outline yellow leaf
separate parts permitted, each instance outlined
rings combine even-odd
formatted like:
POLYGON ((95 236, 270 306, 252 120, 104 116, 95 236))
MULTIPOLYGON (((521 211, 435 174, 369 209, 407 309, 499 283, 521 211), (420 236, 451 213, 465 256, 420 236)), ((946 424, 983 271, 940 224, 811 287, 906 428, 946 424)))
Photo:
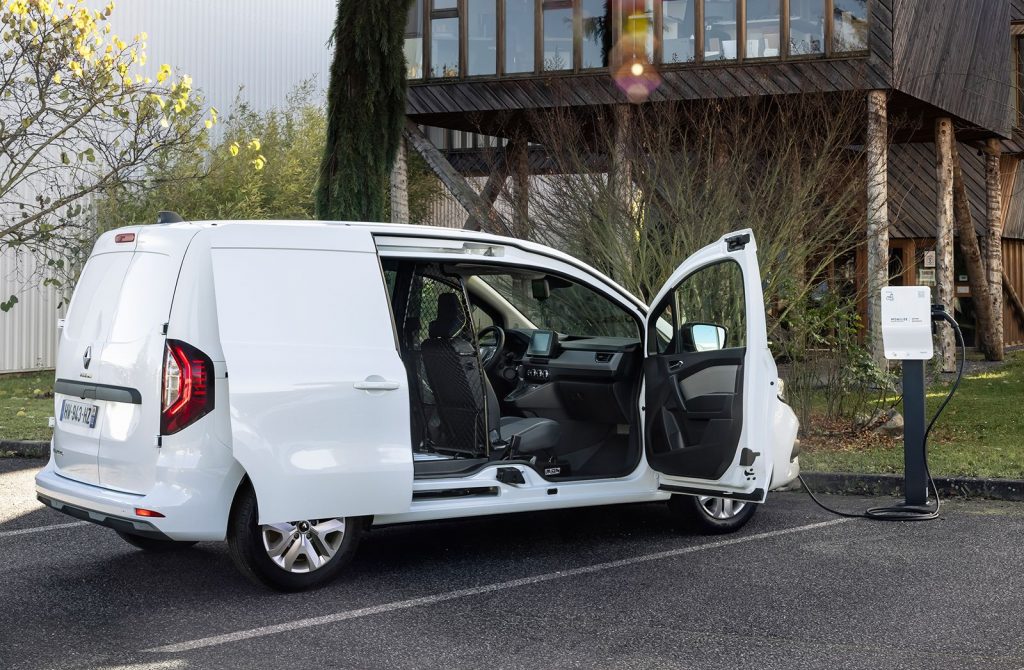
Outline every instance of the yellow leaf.
POLYGON ((53 78, 53 82, 59 86, 62 82, 62 77, 60 73, 56 73, 53 78))
POLYGON ((254 138, 248 144, 248 149, 254 151, 259 151, 261 148, 261 144, 258 139, 254 138))
POLYGON ((236 143, 232 143, 229 148, 229 151, 232 156, 236 156, 239 154, 240 148, 238 144, 236 143))
POLYGON ((205 122, 205 127, 207 130, 212 129, 212 128, 214 124, 212 120, 207 119, 205 122))

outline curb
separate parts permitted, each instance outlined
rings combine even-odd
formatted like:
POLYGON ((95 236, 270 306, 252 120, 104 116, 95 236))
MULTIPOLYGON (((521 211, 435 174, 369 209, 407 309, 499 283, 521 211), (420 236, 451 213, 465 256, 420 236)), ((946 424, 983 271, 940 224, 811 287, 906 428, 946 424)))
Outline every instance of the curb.
POLYGON ((0 454, 18 456, 32 458, 48 458, 50 453, 50 443, 39 441, 14 441, 0 440, 0 454))
MULTIPOLYGON (((901 496, 903 492, 903 475, 879 474, 875 475, 842 473, 803 472, 802 476, 815 493, 880 496, 901 496)), ((941 497, 979 498, 1017 502, 1024 502, 1024 481, 1020 480, 975 478, 967 477, 937 477, 933 479, 941 497)))

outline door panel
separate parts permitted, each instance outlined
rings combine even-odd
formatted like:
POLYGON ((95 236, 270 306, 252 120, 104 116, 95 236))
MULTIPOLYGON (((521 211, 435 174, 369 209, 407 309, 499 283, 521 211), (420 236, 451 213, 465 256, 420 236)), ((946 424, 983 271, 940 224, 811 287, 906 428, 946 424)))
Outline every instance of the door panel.
POLYGON ((663 489, 763 501, 771 471, 768 401, 774 396, 774 364, 768 351, 763 301, 754 240, 750 231, 739 231, 699 251, 680 266, 656 297, 648 317, 645 368, 645 448, 649 465, 659 473, 663 489))
POLYGON ((261 523, 407 512, 411 499, 413 474, 409 424, 409 395, 405 369, 397 350, 387 296, 376 253, 321 250, 232 248, 212 250, 221 339, 227 368, 233 451, 251 479, 257 496, 261 523))

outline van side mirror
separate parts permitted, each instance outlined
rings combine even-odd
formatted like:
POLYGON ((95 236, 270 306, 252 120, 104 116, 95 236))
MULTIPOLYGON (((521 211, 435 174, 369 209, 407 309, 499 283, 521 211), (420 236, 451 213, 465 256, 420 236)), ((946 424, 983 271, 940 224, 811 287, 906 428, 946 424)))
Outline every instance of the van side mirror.
POLYGON ((680 326, 680 334, 683 351, 694 352, 717 351, 726 348, 728 333, 727 328, 718 324, 702 323, 687 323, 680 326))

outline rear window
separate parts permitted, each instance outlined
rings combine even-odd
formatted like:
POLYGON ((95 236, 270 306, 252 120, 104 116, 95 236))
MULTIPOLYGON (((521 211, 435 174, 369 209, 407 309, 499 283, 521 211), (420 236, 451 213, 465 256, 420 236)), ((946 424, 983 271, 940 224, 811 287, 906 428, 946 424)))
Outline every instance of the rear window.
POLYGON ((89 259, 76 286, 65 323, 64 335, 74 340, 86 340, 103 341, 117 308, 118 295, 126 272, 132 257, 130 252, 95 255, 89 259))
POLYGON ((176 279, 170 275, 170 258, 162 254, 135 252, 100 254, 89 260, 77 285, 65 326, 66 335, 75 340, 130 342, 144 337, 151 331, 166 322, 176 279))

